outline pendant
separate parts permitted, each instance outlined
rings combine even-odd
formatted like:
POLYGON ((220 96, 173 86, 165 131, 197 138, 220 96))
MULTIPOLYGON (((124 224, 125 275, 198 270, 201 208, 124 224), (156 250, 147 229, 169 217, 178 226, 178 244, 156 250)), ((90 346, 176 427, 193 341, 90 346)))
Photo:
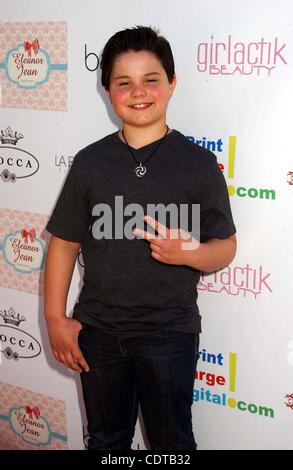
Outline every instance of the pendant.
POLYGON ((140 164, 137 168, 136 166, 135 172, 138 177, 141 177, 145 175, 146 171, 146 167, 142 165, 142 163, 140 163, 140 164))

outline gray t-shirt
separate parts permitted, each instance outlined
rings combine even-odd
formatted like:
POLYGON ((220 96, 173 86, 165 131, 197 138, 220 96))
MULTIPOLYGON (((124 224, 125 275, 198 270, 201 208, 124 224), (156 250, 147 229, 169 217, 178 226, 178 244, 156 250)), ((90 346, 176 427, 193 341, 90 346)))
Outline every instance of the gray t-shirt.
MULTIPOLYGON (((119 239, 95 239, 92 228, 99 217, 91 214, 95 205, 104 203, 111 207, 115 215, 115 197, 123 195, 123 205, 140 204, 147 213, 147 204, 200 204, 200 237, 202 242, 214 237, 224 239, 235 233, 226 183, 214 154, 193 143, 177 130, 173 130, 164 139, 158 149, 146 164, 147 172, 142 178, 135 174, 136 164, 126 145, 115 132, 79 151, 70 169, 46 229, 54 235, 68 241, 80 242, 84 265, 83 285, 78 301, 73 308, 73 316, 81 322, 121 336, 145 335, 164 330, 189 333, 201 331, 196 285, 200 275, 199 271, 187 266, 165 264, 152 258, 149 242, 139 237, 130 240, 126 237, 119 239)), ((156 141, 139 149, 132 149, 138 161, 145 162, 160 141, 156 141)))

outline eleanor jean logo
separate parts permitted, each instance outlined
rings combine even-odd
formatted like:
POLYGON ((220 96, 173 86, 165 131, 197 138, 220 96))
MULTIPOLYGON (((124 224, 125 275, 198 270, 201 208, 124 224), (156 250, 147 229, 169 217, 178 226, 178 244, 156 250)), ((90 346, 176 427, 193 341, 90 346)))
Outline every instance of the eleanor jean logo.
POLYGON ((40 445, 41 444, 48 444, 50 437, 50 430, 49 423, 41 416, 39 408, 37 407, 30 408, 29 406, 23 406, 17 409, 15 408, 10 410, 10 420, 13 431, 15 432, 28 442, 40 445))
POLYGON ((29 228, 31 229, 23 228, 14 232, 6 234, 2 245, 0 245, 0 250, 2 250, 4 255, 4 260, 9 264, 17 271, 25 273, 30 273, 42 269, 43 265, 45 250, 45 246, 42 240, 38 237, 34 228, 29 228))
POLYGON ((7 77, 10 82, 17 84, 18 87, 24 89, 33 89, 49 80, 50 72, 53 70, 67 70, 67 64, 51 64, 49 53, 46 50, 41 48, 38 38, 35 38, 31 43, 26 40, 22 43, 11 49, 7 52, 5 62, 0 64, 0 68, 5 69, 7 77))
MULTIPOLYGON (((67 436, 63 434, 59 434, 58 432, 52 432, 48 419, 42 414, 40 406, 33 403, 18 406, 8 409, 8 415, 0 414, 0 420, 9 424, 11 430, 27 443, 39 446, 44 445, 55 447, 53 440, 60 440, 66 443, 67 441, 67 436)), ((15 402, 14 389, 11 394, 11 397, 15 402)), ((5 433, 4 426, 3 429, 5 433)), ((2 429, 2 422, 1 427, 2 429)))
POLYGON ((281 42, 276 36, 273 40, 267 40, 263 37, 251 42, 240 42, 230 34, 224 41, 218 42, 212 35, 209 41, 199 43, 197 47, 197 71, 201 73, 207 73, 211 75, 263 75, 270 76, 273 69, 280 64, 287 64, 284 51, 286 44, 281 42))
POLYGON ((64 436, 51 432, 50 425, 46 418, 42 416, 38 406, 31 407, 28 405, 10 409, 9 418, 10 425, 12 429, 17 435, 30 444, 41 445, 50 445, 52 437, 58 438, 66 441, 68 439, 64 436))
MULTIPOLYGON (((114 216, 112 211, 112 207, 106 203, 99 203, 94 206, 92 210, 92 215, 99 217, 92 225, 92 234, 94 238, 98 240, 104 239, 123 239, 124 237, 130 240, 137 238, 133 230, 135 226, 139 229, 143 229, 144 219, 149 223, 146 218, 154 219, 161 224, 159 238, 168 238, 175 239, 182 238, 186 240, 182 245, 182 250, 190 250, 198 248, 200 237, 200 204, 179 204, 179 208, 175 203, 171 203, 166 206, 162 203, 154 204, 147 204, 147 211, 146 215, 143 207, 137 203, 127 204, 124 208, 123 196, 115 196, 114 216), (165 226, 169 218, 170 224, 170 230, 165 226)), ((147 232, 152 237, 156 235, 155 230, 150 226, 147 232)))

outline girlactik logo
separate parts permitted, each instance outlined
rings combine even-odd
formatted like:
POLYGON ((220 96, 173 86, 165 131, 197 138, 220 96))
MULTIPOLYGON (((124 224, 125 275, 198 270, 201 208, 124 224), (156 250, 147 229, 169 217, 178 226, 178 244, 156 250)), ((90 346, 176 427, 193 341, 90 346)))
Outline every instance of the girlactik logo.
POLYGON ((268 40, 263 37, 249 41, 242 41, 229 35, 224 41, 218 42, 212 34, 210 41, 199 43, 197 47, 197 71, 201 73, 207 73, 211 75, 263 75, 270 76, 272 70, 281 64, 288 65, 284 56, 286 44, 281 42, 277 37, 268 40))
POLYGON ((226 295, 238 296, 240 295, 245 298, 251 297, 255 299, 261 294, 269 292, 272 293, 273 291, 271 287, 269 278, 272 275, 264 269, 262 265, 254 268, 248 264, 245 266, 229 266, 221 270, 214 273, 207 278, 206 273, 202 272, 197 287, 198 291, 203 291, 226 295))
POLYGON ((4 240, 2 247, 0 246, 4 253, 4 257, 6 262, 14 267, 15 270, 28 273, 41 269, 45 251, 45 247, 43 242, 37 236, 34 228, 27 229, 23 228, 20 230, 16 230, 15 232, 7 234, 4 240))

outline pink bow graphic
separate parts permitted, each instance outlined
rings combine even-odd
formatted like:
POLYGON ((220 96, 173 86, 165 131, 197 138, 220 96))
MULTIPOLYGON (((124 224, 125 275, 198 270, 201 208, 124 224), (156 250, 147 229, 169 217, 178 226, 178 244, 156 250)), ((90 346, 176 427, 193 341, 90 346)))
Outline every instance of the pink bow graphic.
POLYGON ((38 407, 36 407, 30 408, 29 406, 25 406, 25 412, 29 415, 29 419, 33 419, 33 413, 35 417, 37 420, 40 416, 40 412, 38 407))
POLYGON ((36 236, 36 233, 34 228, 30 229, 32 230, 27 231, 26 229, 22 229, 21 232, 21 237, 25 239, 25 243, 29 242, 28 241, 28 237, 29 237, 31 242, 33 243, 36 236))
POLYGON ((23 46, 26 53, 27 51, 30 58, 31 56, 31 50, 32 48, 36 56, 36 54, 38 54, 39 47, 40 47, 38 39, 35 39, 32 43, 25 41, 23 46))

